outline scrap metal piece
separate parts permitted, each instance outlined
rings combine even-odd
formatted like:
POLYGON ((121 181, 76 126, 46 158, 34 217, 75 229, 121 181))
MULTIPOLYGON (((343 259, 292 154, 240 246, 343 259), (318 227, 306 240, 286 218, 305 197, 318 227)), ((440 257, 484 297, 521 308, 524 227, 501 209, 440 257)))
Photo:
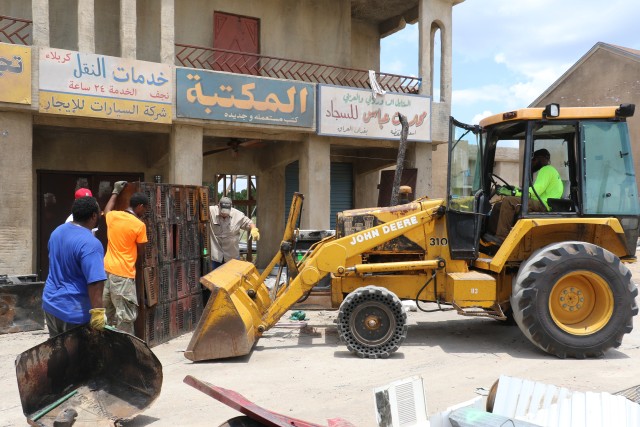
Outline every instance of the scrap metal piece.
POLYGON ((612 394, 623 396, 630 400, 631 401, 640 404, 640 385, 636 385, 636 386, 631 387, 617 392, 612 394))
MULTIPOLYGON (((323 427, 321 425, 286 416, 263 408, 247 399, 242 395, 234 391, 213 385, 189 375, 184 378, 183 382, 189 385, 232 408, 267 427, 323 427)), ((355 427, 354 425, 345 420, 339 418, 329 419, 329 427, 355 427)))
POLYGON ((131 419, 151 404, 160 394, 163 376, 161 363, 144 342, 132 335, 109 328, 99 332, 87 326, 80 326, 50 339, 18 355, 15 362, 18 387, 23 410, 29 424, 35 426, 71 425, 76 413, 75 422, 80 425, 89 423, 93 426, 111 426, 118 422, 131 419))

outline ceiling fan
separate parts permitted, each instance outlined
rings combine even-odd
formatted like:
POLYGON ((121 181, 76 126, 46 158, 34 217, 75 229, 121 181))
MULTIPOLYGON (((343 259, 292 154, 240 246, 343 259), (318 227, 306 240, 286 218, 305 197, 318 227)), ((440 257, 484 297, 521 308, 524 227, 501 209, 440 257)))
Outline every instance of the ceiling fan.
POLYGON ((203 157, 225 151, 232 150, 234 155, 238 153, 240 147, 247 148, 252 146, 257 147, 265 144, 261 139, 244 139, 232 138, 227 142, 227 146, 210 150, 203 152, 203 157))

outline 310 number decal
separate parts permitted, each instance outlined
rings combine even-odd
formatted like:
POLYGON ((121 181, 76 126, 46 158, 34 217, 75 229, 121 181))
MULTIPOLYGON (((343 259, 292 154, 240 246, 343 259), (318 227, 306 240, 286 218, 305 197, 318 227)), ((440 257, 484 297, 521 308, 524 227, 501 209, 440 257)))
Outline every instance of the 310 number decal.
POLYGON ((447 246, 448 244, 448 239, 446 238, 442 238, 432 237, 431 239, 430 237, 429 244, 431 246, 447 246))

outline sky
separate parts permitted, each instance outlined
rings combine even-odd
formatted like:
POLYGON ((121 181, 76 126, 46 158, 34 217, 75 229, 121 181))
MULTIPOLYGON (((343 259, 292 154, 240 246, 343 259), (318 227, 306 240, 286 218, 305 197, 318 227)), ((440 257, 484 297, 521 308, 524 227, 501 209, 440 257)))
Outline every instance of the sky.
MULTIPOLYGON (((595 45, 599 42, 640 50, 640 0, 467 0, 453 7, 452 116, 465 123, 477 124, 479 120, 490 115, 528 106, 595 45)), ((404 30, 382 39, 380 72, 418 76, 418 25, 407 25, 404 30)))

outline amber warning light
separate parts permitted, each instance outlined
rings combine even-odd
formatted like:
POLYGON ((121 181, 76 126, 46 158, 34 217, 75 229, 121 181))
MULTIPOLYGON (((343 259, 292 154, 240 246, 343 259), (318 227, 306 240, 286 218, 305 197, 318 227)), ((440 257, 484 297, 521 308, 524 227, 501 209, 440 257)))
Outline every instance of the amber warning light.
POLYGON ((515 119, 517 117, 517 113, 516 111, 513 111, 509 112, 503 113, 503 120, 515 119))

